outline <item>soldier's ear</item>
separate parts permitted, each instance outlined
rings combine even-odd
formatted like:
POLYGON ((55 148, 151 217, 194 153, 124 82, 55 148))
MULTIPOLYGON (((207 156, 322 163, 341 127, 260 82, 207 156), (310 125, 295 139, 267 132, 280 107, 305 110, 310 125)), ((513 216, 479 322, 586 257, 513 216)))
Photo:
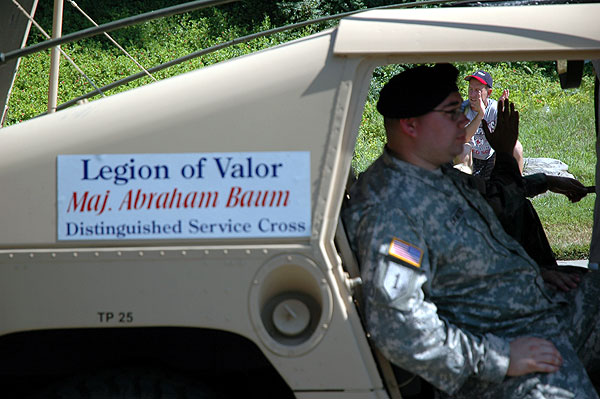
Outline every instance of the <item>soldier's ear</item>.
POLYGON ((411 137, 415 137, 417 136, 418 126, 418 118, 410 117, 412 118, 403 118, 399 120, 399 123, 402 129, 402 132, 411 137))

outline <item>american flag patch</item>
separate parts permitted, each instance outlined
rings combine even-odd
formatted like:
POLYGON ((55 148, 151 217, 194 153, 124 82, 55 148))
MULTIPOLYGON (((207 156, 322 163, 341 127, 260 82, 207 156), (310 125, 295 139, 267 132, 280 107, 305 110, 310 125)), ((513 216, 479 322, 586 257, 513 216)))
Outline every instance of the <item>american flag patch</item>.
POLYGON ((422 259, 423 254, 422 250, 402 240, 398 239, 394 237, 391 243, 388 251, 389 255, 390 255, 416 267, 420 267, 422 259))

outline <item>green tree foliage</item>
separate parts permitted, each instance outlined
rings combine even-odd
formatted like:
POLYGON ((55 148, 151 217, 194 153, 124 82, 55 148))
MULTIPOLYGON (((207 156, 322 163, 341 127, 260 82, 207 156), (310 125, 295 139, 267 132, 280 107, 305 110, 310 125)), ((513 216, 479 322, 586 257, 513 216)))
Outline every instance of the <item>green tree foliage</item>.
MULTIPOLYGON (((129 52, 139 63, 148 68, 179 58, 193 52, 226 42, 242 36, 288 24, 277 3, 265 0, 260 1, 243 1, 167 17, 111 32, 111 36, 129 52)), ((73 59, 97 86, 101 87, 140 71, 136 65, 102 35, 61 46, 64 51, 73 59)), ((11 96, 6 125, 14 124, 33 117, 46 111, 50 50, 23 58, 11 96)), ((318 28, 306 27, 232 46, 156 73, 154 78, 162 79, 231 58, 266 48, 313 33, 318 28)), ((76 3, 99 25, 130 16, 163 8, 186 2, 183 0, 173 1, 159 0, 129 1, 111 0, 101 1, 81 0, 76 3)), ((89 82, 76 71, 63 57, 60 65, 59 104, 94 90, 89 82)), ((69 1, 65 0, 64 10, 63 35, 93 26, 69 1)), ((40 2, 36 14, 36 19, 47 32, 52 32, 52 2, 40 2)), ((104 94, 108 95, 153 82, 150 78, 146 77, 104 94)), ((43 35, 33 28, 28 43, 32 44, 44 40, 43 35)))

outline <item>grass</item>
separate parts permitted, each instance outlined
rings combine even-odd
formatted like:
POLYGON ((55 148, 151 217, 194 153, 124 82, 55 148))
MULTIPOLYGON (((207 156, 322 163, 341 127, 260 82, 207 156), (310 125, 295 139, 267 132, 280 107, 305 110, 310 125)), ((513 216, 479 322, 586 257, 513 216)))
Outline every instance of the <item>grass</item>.
MULTIPOLYGON (((569 165, 568 171, 585 185, 594 185, 595 163, 595 144, 593 106, 593 89, 591 77, 586 77, 580 89, 565 91, 563 99, 550 106, 545 104, 531 110, 530 115, 524 115, 523 122, 524 129, 523 142, 525 155, 533 157, 547 157, 559 159, 569 165)), ((534 199, 533 203, 540 216, 554 251, 562 259, 585 259, 589 254, 589 246, 593 223, 593 211, 595 195, 589 195, 580 202, 572 204, 563 196, 552 193, 534 199)))
POLYGON ((536 197, 533 201, 534 206, 537 210, 549 240, 555 253, 559 259, 587 259, 589 252, 589 247, 593 222, 592 218, 594 205, 595 195, 590 195, 586 197, 578 203, 572 204, 563 196, 551 193, 536 197))
MULTIPOLYGON (((545 96, 532 96, 528 102, 526 110, 522 112, 521 125, 521 139, 526 157, 547 157, 561 160, 568 165, 568 171, 585 185, 595 185, 595 135, 593 101, 593 79, 591 75, 586 75, 580 88, 561 91, 558 81, 547 82, 545 96)), ((533 204, 539 214, 553 249, 559 259, 587 259, 593 224, 593 212, 595 195, 589 195, 579 202, 572 204, 564 196, 552 193, 533 199, 533 204)))

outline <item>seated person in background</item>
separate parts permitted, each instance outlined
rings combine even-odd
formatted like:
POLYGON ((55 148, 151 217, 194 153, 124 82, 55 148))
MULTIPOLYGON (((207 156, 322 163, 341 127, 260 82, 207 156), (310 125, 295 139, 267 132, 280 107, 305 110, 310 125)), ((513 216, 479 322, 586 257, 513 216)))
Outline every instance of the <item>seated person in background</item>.
MULTIPOLYGON (((586 371, 595 372, 599 370, 600 325, 599 314, 600 273, 589 273, 581 278, 579 289, 570 291, 570 301, 557 301, 544 286, 538 265, 504 229, 471 177, 448 165, 463 149, 467 119, 460 109, 462 101, 456 83, 458 72, 451 64, 412 68, 392 78, 381 91, 377 110, 383 115, 388 141, 383 154, 353 185, 343 217, 351 244, 361 264, 367 328, 374 343, 391 362, 422 377, 439 389, 456 398, 598 398, 586 371)), ((513 174, 519 174, 512 153, 518 134, 518 115, 512 105, 500 108, 494 142, 499 163, 514 168, 513 174)))
MULTIPOLYGON (((562 291, 567 291, 577 286, 579 275, 575 273, 557 271, 558 266, 538 216, 533 206, 525 197, 532 197, 548 190, 566 195, 573 203, 580 200, 588 193, 584 185, 575 179, 537 174, 524 178, 522 187, 504 187, 499 191, 510 192, 510 199, 502 199, 511 203, 510 209, 496 201, 496 206, 492 206, 506 231, 522 245, 530 256, 542 267, 542 275, 547 283, 562 291)), ((487 136, 492 134, 496 125, 498 102, 488 97, 492 94, 493 79, 488 72, 480 70, 464 79, 469 81, 469 100, 462 103, 462 107, 467 108, 466 115, 470 122, 466 127, 468 142, 464 144, 462 154, 455 158, 455 167, 469 174, 469 165, 474 175, 489 179, 495 163, 496 156, 487 136)), ((512 153, 517 162, 520 175, 523 171, 523 161, 522 146, 518 139, 512 153)), ((520 180, 516 175, 508 179, 498 179, 500 184, 507 185, 520 180)), ((506 88, 499 100, 501 102, 509 97, 509 92, 506 88)), ((496 173, 496 178, 507 172, 513 168, 503 168, 501 173, 496 173)))
MULTIPOLYGON (((491 206, 506 232, 518 241, 524 248, 528 254, 540 267, 545 282, 554 288, 563 291, 568 291, 576 287, 580 279, 579 272, 567 271, 560 271, 555 257, 534 207, 526 197, 532 197, 550 190, 564 195, 572 202, 577 202, 587 195, 588 191, 585 186, 575 179, 563 177, 547 175, 540 173, 523 177, 514 166, 515 160, 506 159, 496 164, 490 178, 486 180, 474 178, 473 182, 478 182, 480 192, 491 206)), ((482 120, 482 127, 489 142, 493 142, 494 138, 487 125, 486 121, 482 120)))
MULTIPOLYGON (((482 121, 486 121, 491 133, 495 130, 497 115, 497 101, 490 98, 492 92, 493 80, 490 74, 484 70, 480 70, 464 78, 469 81, 468 96, 468 101, 465 101, 462 105, 466 111, 466 115, 469 121, 466 130, 466 137, 467 143, 471 148, 471 154, 472 160, 463 156, 454 162, 459 163, 472 162, 472 174, 481 176, 486 179, 489 177, 493 168, 495 157, 494 150, 490 145, 481 126, 482 121)), ((517 161, 521 173, 522 175, 524 165, 523 150, 521 143, 517 140, 513 151, 513 155, 517 161)), ((499 100, 500 101, 509 98, 509 92, 506 88, 499 100)))

